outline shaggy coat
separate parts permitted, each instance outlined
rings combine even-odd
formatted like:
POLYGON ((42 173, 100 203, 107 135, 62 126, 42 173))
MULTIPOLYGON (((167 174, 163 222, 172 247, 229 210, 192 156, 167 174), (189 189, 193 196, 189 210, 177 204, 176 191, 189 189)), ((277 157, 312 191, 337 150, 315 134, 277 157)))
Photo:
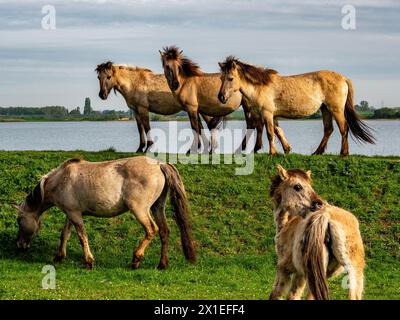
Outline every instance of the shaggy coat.
POLYGON ((301 170, 286 170, 279 166, 279 175, 274 178, 270 192, 275 209, 274 213, 276 228, 275 242, 278 259, 276 279, 269 299, 301 299, 305 287, 307 284, 307 299, 313 299, 324 300, 329 299, 328 277, 347 272, 348 277, 349 299, 361 299, 363 290, 364 255, 364 249, 358 222, 355 216, 347 211, 329 204, 318 196, 311 187, 311 172, 305 172, 301 170))

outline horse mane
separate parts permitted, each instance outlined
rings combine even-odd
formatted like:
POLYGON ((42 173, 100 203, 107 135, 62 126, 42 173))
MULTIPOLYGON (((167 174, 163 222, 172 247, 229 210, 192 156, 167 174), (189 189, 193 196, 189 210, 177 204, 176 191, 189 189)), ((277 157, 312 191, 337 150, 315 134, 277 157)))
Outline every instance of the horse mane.
POLYGON ((220 64, 222 72, 227 72, 231 70, 236 66, 238 70, 240 75, 249 82, 256 85, 268 85, 272 80, 272 75, 279 73, 276 70, 262 67, 258 67, 243 62, 233 56, 228 56, 224 62, 220 64))
POLYGON ((143 72, 150 72, 152 73, 153 71, 147 68, 137 67, 139 66, 123 65, 114 65, 118 67, 118 69, 123 70, 133 71, 138 72, 142 71, 143 72))
POLYGON ((187 57, 182 55, 182 51, 176 46, 171 46, 167 47, 163 47, 163 57, 164 57, 168 60, 173 60, 177 61, 181 69, 186 77, 200 76, 204 75, 204 73, 201 69, 199 65, 187 57))
POLYGON ((112 66, 113 66, 113 62, 111 61, 107 61, 107 62, 97 65, 96 69, 94 70, 98 73, 109 70, 111 70, 112 66))
POLYGON ((66 167, 70 164, 75 163, 82 161, 82 159, 78 158, 74 158, 67 160, 64 162, 58 167, 52 170, 48 173, 46 175, 42 176, 39 182, 35 187, 27 196, 25 199, 25 205, 27 205, 31 210, 35 211, 39 209, 39 208, 42 204, 44 200, 45 192, 44 188, 47 181, 50 176, 51 176, 57 171, 66 167))
POLYGON ((131 71, 135 71, 152 72, 150 69, 134 66, 128 65, 121 65, 115 64, 111 61, 107 61, 107 62, 100 64, 96 67, 95 71, 98 73, 105 71, 112 70, 110 69, 114 66, 119 68, 118 69, 131 71))
POLYGON ((42 184, 43 177, 38 184, 36 186, 28 195, 25 200, 25 204, 33 211, 34 211, 38 210, 43 201, 42 186, 43 182, 42 184))

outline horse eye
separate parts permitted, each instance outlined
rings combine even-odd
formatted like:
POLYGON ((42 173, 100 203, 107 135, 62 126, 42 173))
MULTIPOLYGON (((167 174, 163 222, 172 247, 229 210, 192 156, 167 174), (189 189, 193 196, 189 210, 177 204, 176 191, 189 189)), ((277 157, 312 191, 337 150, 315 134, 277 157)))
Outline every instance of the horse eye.
POLYGON ((300 184, 296 184, 294 187, 294 189, 298 192, 302 190, 303 188, 300 184))
POLYGON ((235 79, 231 78, 228 78, 229 81, 233 81, 235 79))
POLYGON ((111 78, 111 76, 107 76, 107 79, 110 80, 111 78))

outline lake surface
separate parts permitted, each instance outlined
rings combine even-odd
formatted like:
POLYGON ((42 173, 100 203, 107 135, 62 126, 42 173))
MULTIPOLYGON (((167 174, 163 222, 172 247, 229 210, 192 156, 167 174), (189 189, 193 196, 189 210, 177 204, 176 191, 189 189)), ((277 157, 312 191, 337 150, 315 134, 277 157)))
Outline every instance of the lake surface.
MULTIPOLYGON (((112 121, 110 122, 28 122, 0 123, 0 150, 74 150, 99 151, 112 147, 119 151, 134 152, 139 144, 139 137, 135 121, 112 121)), ((349 139, 351 154, 370 155, 381 155, 386 156, 393 155, 400 156, 400 121, 375 120, 366 122, 374 131, 378 142, 374 145, 356 143, 353 139, 349 139)), ((158 152, 184 153, 189 147, 193 136, 188 122, 172 122, 151 122, 153 138, 158 152)), ((303 154, 310 154, 316 149, 323 135, 323 126, 321 120, 309 121, 293 121, 280 121, 280 125, 292 147, 292 152, 303 154)), ((232 153, 240 144, 245 132, 245 121, 227 121, 225 129, 219 131, 219 153, 232 153)), ((335 130, 330 139, 327 150, 328 153, 339 154, 340 148, 340 134, 335 124, 335 130)), ((264 151, 268 151, 268 143, 264 129, 264 151)), ((254 145, 254 135, 249 142, 250 146, 254 145)), ((282 150, 278 142, 279 150, 282 150)))

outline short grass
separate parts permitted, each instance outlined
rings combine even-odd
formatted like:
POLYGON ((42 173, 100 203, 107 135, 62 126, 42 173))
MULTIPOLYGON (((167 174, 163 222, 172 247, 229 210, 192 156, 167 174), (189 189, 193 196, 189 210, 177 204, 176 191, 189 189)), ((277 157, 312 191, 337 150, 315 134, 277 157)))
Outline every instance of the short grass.
MULTIPOLYGON (((126 157, 132 154, 109 152, 92 153, 78 151, 74 152, 0 152, 0 299, 266 299, 271 291, 274 278, 276 259, 273 240, 274 234, 273 213, 268 194, 271 176, 275 174, 275 165, 279 163, 289 168, 296 167, 313 170, 316 191, 331 203, 350 210, 359 218, 366 249, 367 261, 365 299, 400 299, 400 162, 398 158, 373 158, 352 156, 343 160, 336 156, 305 156, 295 155, 270 157, 264 154, 256 155, 254 173, 247 176, 235 176, 236 165, 176 165, 182 175, 190 198, 195 236, 198 246, 199 262, 192 266, 184 260, 181 250, 178 231, 173 219, 169 218, 171 230, 170 268, 164 271, 157 271, 160 247, 158 238, 150 245, 140 269, 133 271, 129 268, 133 250, 143 236, 143 230, 129 213, 110 219, 86 218, 85 222, 89 235, 91 247, 97 263, 94 270, 82 269, 82 251, 74 232, 68 246, 68 256, 62 264, 56 265, 57 285, 55 290, 45 290, 41 288, 43 266, 51 263, 58 246, 60 233, 65 217, 62 212, 54 208, 44 215, 41 232, 27 253, 16 250, 15 240, 17 231, 16 213, 10 204, 14 201, 21 201, 36 184, 40 176, 70 157, 79 156, 92 161, 98 161, 126 157)), ((336 299, 346 299, 346 291, 341 287, 342 277, 330 281, 332 297, 336 299)), ((170 206, 167 215, 172 215, 170 206)))

